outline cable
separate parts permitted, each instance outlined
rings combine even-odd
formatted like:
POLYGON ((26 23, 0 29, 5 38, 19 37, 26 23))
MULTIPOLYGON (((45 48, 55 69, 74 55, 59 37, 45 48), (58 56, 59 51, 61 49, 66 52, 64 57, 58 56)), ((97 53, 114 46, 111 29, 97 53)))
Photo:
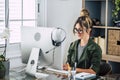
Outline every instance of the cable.
MULTIPOLYGON (((54 55, 56 47, 53 48, 52 51, 53 49, 53 53, 52 62, 46 66, 50 66, 54 64, 54 55)), ((50 50, 50 51, 51 51, 51 50, 50 50)))

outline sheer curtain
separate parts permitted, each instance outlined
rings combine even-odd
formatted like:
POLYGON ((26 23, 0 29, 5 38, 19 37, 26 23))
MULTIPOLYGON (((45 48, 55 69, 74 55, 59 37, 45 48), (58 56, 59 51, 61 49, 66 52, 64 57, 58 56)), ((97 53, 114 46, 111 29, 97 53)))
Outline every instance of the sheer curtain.
MULTIPOLYGON (((20 66, 22 64, 21 61, 21 51, 20 47, 21 37, 21 28, 22 26, 35 27, 36 20, 35 17, 35 6, 36 0, 0 0, 1 1, 5 1, 10 5, 8 6, 9 5, 4 6, 9 8, 9 18, 8 22, 9 20, 8 24, 9 22, 8 26, 10 30, 10 35, 9 42, 7 50, 7 58, 9 58, 11 63, 10 63, 11 65, 10 66, 11 68, 20 66), (20 64, 15 64, 18 63, 20 64)), ((1 20, 1 17, 0 19, 0 23, 1 21, 0 25, 4 23, 1 20)), ((0 8, 1 9, 1 5, 0 8)), ((4 7, 3 9, 5 9, 4 7)), ((0 11, 1 14, 1 10, 0 11)), ((5 26, 5 23, 4 24, 5 26)), ((3 26, 2 27, 3 29, 3 26)))
POLYGON ((10 35, 10 41, 9 39, 10 43, 17 43, 21 42, 21 32, 20 34, 21 30, 21 27, 24 26, 29 26, 34 27, 35 25, 35 20, 36 22, 35 15, 35 1, 37 0, 9 0, 9 21, 10 35))
MULTIPOLYGON (((4 29, 5 27, 5 0, 0 0, 0 32, 1 34, 4 29)), ((4 44, 4 39, 1 39, 0 37, 0 44, 4 44)))

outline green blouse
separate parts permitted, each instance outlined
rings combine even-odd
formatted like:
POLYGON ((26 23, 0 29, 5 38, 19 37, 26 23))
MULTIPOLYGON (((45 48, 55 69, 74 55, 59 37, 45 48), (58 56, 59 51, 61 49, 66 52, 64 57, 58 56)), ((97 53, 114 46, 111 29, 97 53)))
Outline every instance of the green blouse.
POLYGON ((77 66, 75 67, 80 68, 87 69, 91 68, 92 69, 97 73, 99 72, 101 57, 102 59, 102 51, 99 45, 97 44, 90 38, 86 46, 85 47, 81 56, 78 61, 78 46, 80 42, 80 40, 77 40, 71 43, 68 51, 67 62, 71 65, 69 66, 74 67, 75 61, 77 64, 77 66))

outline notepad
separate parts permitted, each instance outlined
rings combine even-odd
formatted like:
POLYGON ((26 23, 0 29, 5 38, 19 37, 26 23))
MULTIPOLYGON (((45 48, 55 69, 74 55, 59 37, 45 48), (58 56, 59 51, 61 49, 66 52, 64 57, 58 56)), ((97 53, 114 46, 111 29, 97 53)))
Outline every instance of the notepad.
POLYGON ((92 79, 96 78, 96 74, 86 73, 87 72, 82 72, 75 75, 75 77, 76 79, 81 80, 92 79))

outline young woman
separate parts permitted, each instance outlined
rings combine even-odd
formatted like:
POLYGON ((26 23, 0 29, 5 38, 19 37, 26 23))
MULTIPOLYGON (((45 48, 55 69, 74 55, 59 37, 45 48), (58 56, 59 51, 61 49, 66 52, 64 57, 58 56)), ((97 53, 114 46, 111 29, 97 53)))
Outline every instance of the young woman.
POLYGON ((73 67, 75 68, 77 73, 82 72, 84 72, 96 74, 99 72, 100 67, 100 63, 102 55, 102 52, 100 46, 94 42, 90 36, 91 35, 92 27, 92 22, 89 16, 83 15, 84 16, 80 16, 77 20, 74 25, 73 32, 74 34, 78 36, 78 40, 75 41, 71 43, 68 51, 67 62, 67 64, 64 64, 63 67, 64 70, 72 69, 73 67))

